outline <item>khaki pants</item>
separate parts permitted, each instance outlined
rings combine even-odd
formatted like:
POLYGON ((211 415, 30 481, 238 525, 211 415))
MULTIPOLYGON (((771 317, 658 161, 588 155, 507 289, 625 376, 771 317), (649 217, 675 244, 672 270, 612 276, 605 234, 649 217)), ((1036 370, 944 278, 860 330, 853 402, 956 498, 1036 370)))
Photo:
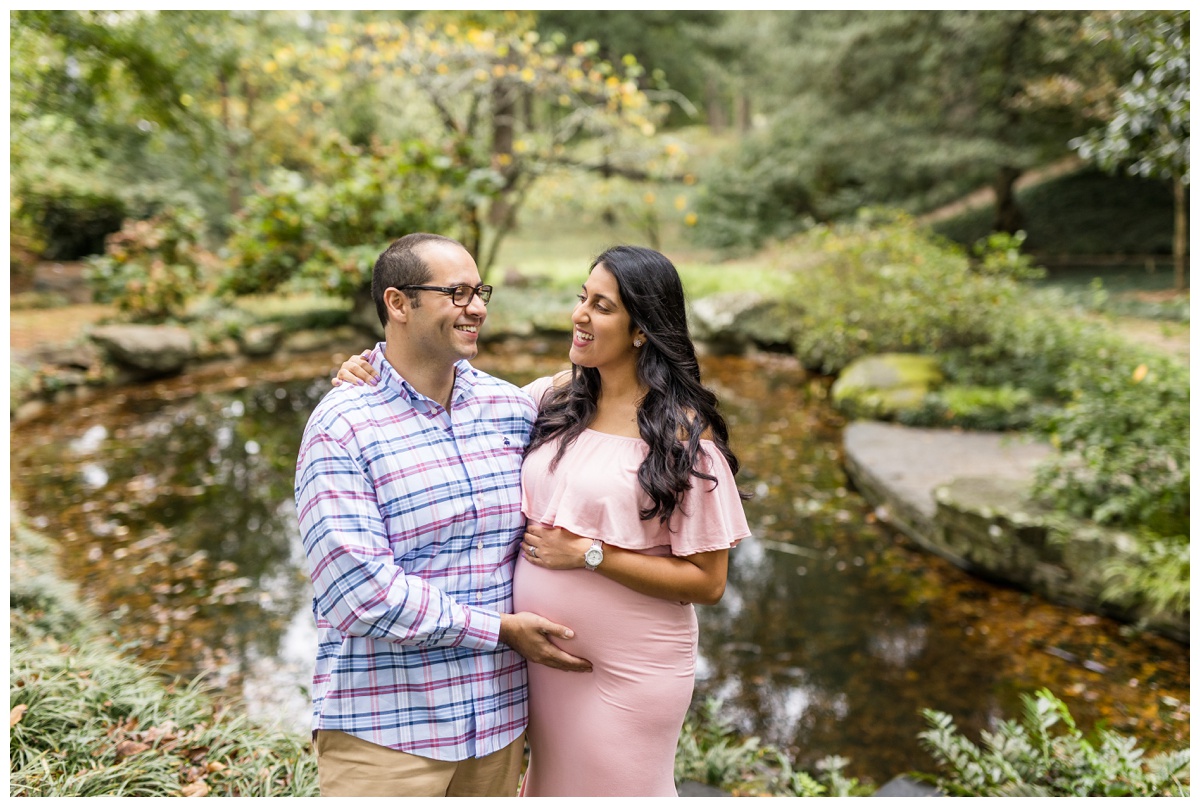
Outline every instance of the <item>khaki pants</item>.
POLYGON ((507 747, 486 757, 453 762, 434 760, 395 750, 366 741, 340 731, 320 730, 315 733, 314 744, 317 756, 320 793, 326 797, 346 796, 423 797, 462 796, 471 797, 483 796, 515 797, 523 759, 524 734, 507 747))

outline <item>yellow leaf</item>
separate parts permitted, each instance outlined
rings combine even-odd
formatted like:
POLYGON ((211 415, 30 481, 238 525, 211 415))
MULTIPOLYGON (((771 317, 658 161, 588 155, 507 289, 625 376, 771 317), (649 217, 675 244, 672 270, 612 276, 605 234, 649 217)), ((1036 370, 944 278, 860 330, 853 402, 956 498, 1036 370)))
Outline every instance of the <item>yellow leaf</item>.
POLYGON ((184 787, 181 791, 181 795, 188 797, 202 797, 208 794, 209 789, 204 779, 200 779, 195 782, 184 787))
POLYGON ((686 197, 680 195, 675 198, 674 203, 675 208, 680 211, 684 210, 687 206, 687 201, 686 197))
POLYGON ((1132 379, 1134 383, 1141 383, 1146 377, 1149 371, 1146 364, 1140 364, 1135 370, 1132 375, 1132 379))
POLYGON ((10 712, 10 728, 20 722, 28 708, 28 704, 20 704, 12 709, 10 712))
POLYGON ((686 226, 690 227, 695 225, 697 221, 697 215, 693 212, 689 212, 685 217, 684 221, 686 226))

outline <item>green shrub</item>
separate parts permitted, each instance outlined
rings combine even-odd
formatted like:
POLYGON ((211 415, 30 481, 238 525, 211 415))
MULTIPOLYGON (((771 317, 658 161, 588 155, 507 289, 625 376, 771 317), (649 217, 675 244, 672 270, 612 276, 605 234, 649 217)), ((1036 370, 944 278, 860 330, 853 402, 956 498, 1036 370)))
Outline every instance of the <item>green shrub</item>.
POLYGON ((203 291, 216 259, 201 244, 205 224, 198 210, 187 207, 170 207, 149 219, 128 221, 120 231, 108 237, 105 254, 89 260, 86 274, 98 300, 114 302, 120 310, 136 320, 160 321, 181 314, 189 299, 203 291))
POLYGON ((1148 531, 1141 531, 1136 555, 1109 562, 1102 571, 1105 586, 1103 592, 1106 599, 1119 604, 1140 607, 1148 619, 1165 614, 1174 615, 1188 614, 1190 610, 1190 547, 1187 534, 1164 538, 1148 531))
MULTIPOLYGON (((994 318, 1007 316, 1017 305, 1021 287, 998 270, 987 274, 973 271, 964 250, 917 227, 905 215, 864 211, 854 224, 816 228, 786 244, 788 255, 802 256, 809 264, 784 259, 782 267, 793 272, 793 288, 788 295, 800 308, 793 350, 806 367, 835 374, 858 356, 887 352, 915 352, 931 354, 988 342, 994 318)), ((1000 265, 1006 256, 983 256, 992 265, 1000 265)))
POLYGON ((1095 741, 1088 741, 1078 729, 1065 704, 1043 688, 1034 696, 1022 695, 1025 710, 1022 722, 1003 720, 994 731, 981 731, 982 748, 959 735, 949 714, 927 709, 923 713, 930 728, 918 736, 923 745, 946 772, 930 779, 946 793, 956 796, 1189 796, 1190 784, 1190 751, 1186 749, 1146 758, 1134 740, 1101 728, 1095 741))
POLYGON ((873 789, 841 774, 849 760, 834 755, 818 762, 816 775, 796 770, 783 752, 755 737, 739 737, 721 711, 720 699, 708 698, 688 714, 678 742, 675 763, 675 781, 694 781, 732 791, 737 795, 818 796, 839 797, 868 794, 873 789))
POLYGON ((269 292, 291 281, 349 298, 368 287, 375 258, 392 240, 410 232, 422 231, 454 235, 472 218, 474 202, 495 192, 496 176, 490 172, 468 171, 462 163, 419 142, 358 147, 337 136, 324 143, 316 173, 307 177, 291 171, 278 170, 258 193, 246 200, 227 245, 229 264, 219 290, 235 294, 269 292))
POLYGON ((1132 349, 1102 347, 1092 356, 1081 357, 1069 369, 1060 385, 1071 394, 1071 401, 1041 425, 1062 453, 1039 470, 1034 491, 1060 509, 1101 523, 1125 527, 1145 527, 1163 536, 1188 535, 1190 519, 1190 375, 1187 368, 1161 356, 1145 356, 1140 363, 1132 349))
POLYGON ((80 177, 78 182, 63 180, 32 183, 24 182, 14 192, 21 200, 20 215, 31 224, 30 233, 40 249, 41 256, 48 260, 73 260, 104 252, 106 237, 120 229, 129 212, 128 206, 117 192, 92 186, 92 181, 80 177))

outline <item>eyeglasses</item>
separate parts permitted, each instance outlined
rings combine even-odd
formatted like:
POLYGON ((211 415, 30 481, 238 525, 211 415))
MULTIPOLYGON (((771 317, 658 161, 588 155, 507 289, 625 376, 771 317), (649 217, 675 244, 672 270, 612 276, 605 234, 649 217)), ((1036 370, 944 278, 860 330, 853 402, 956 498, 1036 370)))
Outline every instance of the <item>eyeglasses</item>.
POLYGON ((451 296, 453 304, 458 307, 467 307, 477 294, 486 307, 493 292, 493 287, 489 285, 483 285, 472 287, 466 284, 461 284, 456 286, 446 287, 423 285, 406 285, 395 288, 401 291, 410 289, 436 291, 451 296))

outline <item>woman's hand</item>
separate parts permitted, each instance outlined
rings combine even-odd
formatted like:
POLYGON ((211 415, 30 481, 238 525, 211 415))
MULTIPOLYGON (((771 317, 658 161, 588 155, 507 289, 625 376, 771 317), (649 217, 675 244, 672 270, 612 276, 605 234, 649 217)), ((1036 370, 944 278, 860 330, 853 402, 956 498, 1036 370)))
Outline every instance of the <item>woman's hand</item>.
POLYGON ((558 570, 580 568, 585 566, 584 555, 591 546, 592 540, 573 533, 568 530, 531 523, 527 526, 522 547, 525 560, 547 569, 558 570))
POLYGON ((344 382, 359 385, 365 383, 378 384, 379 373, 372 364, 366 358, 371 354, 371 350, 363 350, 361 355, 352 356, 341 365, 337 374, 332 380, 332 386, 338 386, 344 382))

